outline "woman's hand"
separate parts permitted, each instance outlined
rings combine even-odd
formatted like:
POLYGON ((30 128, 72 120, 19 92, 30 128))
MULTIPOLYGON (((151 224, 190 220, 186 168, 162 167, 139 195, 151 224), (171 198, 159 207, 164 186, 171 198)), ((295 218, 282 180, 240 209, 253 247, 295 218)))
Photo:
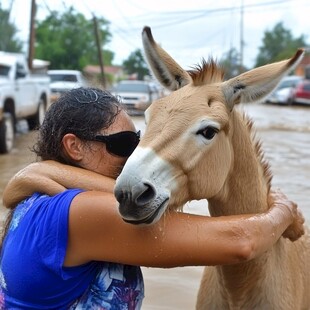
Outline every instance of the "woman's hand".
POLYGON ((269 206, 274 206, 280 208, 285 208, 289 210, 291 214, 292 218, 292 224, 286 229, 282 235, 284 238, 288 238, 289 240, 294 241, 298 240, 305 232, 304 228, 304 224, 305 220, 300 210, 298 209, 297 204, 289 200, 286 195, 278 189, 270 191, 268 198, 268 202, 269 206))

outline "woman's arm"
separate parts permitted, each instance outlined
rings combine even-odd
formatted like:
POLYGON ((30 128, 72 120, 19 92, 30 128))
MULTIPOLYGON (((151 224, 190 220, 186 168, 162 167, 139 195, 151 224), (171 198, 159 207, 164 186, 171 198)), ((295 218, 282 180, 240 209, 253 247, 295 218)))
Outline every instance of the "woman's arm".
POLYGON ((64 165, 51 161, 33 164, 25 168, 12 179, 5 191, 4 200, 8 205, 18 201, 36 191, 54 194, 69 188, 78 187, 86 189, 99 189, 106 192, 85 192, 78 195, 73 201, 70 210, 70 221, 69 244, 65 265, 72 266, 91 260, 103 260, 144 266, 167 267, 190 265, 210 265, 235 263, 251 259, 263 253, 277 241, 282 234, 292 240, 298 239, 303 233, 303 218, 299 212, 296 205, 290 201, 280 192, 274 192, 270 197, 270 202, 274 205, 268 212, 258 215, 245 215, 221 217, 216 218, 172 212, 166 214, 157 224, 145 227, 135 226, 124 222, 118 214, 117 203, 112 193, 115 181, 86 170, 64 165))
POLYGON ((287 200, 285 196, 278 194, 277 201, 268 212, 257 215, 245 215, 218 217, 210 217, 174 212, 169 212, 156 224, 143 227, 125 223, 118 214, 116 199, 111 194, 99 192, 83 192, 76 196, 72 202, 70 209, 69 224, 69 241, 65 263, 67 267, 81 264, 91 260, 99 260, 151 267, 171 267, 191 265, 208 265, 231 264, 249 260, 260 255, 269 249, 289 227, 291 240, 295 240, 303 234, 303 219, 295 204, 287 200))
POLYGON ((53 195, 63 191, 68 188, 81 188, 87 190, 92 190, 103 191, 112 193, 115 185, 115 180, 85 169, 62 164, 49 160, 30 164, 20 171, 10 180, 5 189, 3 195, 3 204, 8 208, 13 208, 18 203, 35 192, 40 192, 53 195))

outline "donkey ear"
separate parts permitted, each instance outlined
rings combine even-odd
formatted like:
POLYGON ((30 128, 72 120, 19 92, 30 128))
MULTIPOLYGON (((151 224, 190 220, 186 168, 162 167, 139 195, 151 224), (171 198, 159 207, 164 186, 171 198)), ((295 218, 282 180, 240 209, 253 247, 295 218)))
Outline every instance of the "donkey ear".
POLYGON ((189 75, 180 65, 176 63, 174 59, 155 42, 150 27, 145 26, 142 32, 142 39, 144 50, 145 56, 150 68, 154 75, 161 84, 166 88, 172 91, 176 90, 184 86, 189 83, 191 79, 189 75))
POLYGON ((253 69, 227 81, 223 83, 223 87, 222 89, 229 109, 232 110, 234 105, 243 102, 253 102, 262 100, 265 97, 276 87, 283 77, 296 67, 301 60, 304 54, 304 49, 298 49, 295 55, 290 59, 278 62, 253 69))

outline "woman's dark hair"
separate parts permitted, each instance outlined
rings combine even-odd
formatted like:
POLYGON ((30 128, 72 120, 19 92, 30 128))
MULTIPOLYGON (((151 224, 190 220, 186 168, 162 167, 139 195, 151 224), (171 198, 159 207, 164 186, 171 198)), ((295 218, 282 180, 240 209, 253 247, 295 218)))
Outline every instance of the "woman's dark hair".
MULTIPOLYGON (((40 127, 37 143, 34 145, 33 150, 42 160, 55 160, 67 164, 76 165, 66 156, 62 146, 62 139, 66 133, 71 133, 86 141, 94 137, 101 130, 109 127, 114 122, 117 115, 124 109, 118 98, 114 96, 110 93, 97 88, 85 88, 81 87, 69 91, 65 93, 56 101, 51 105, 46 114, 43 123, 40 127)), ((6 235, 14 213, 14 209, 12 209, 7 216, 0 240, 0 249, 1 251, 3 241, 6 235)))
POLYGON ((117 97, 106 91, 96 88, 85 88, 81 87, 69 91, 65 93, 55 102, 51 105, 46 114, 43 123, 40 127, 37 143, 34 145, 33 150, 42 160, 54 160, 68 164, 73 164, 63 151, 62 142, 64 135, 70 133, 74 134, 81 139, 86 141, 91 139, 101 130, 109 127, 114 122, 116 117, 123 108, 117 97))

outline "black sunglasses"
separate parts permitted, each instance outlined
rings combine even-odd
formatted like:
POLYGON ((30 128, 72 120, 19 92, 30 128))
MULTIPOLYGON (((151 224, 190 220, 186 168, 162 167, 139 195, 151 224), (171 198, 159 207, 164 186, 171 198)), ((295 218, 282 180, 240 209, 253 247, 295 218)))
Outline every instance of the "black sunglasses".
POLYGON ((124 132, 119 132, 114 134, 108 135, 97 135, 92 139, 89 140, 94 141, 105 143, 106 144, 106 148, 109 153, 122 157, 129 157, 133 152, 137 146, 140 140, 140 131, 136 132, 130 131, 122 131, 124 132))

